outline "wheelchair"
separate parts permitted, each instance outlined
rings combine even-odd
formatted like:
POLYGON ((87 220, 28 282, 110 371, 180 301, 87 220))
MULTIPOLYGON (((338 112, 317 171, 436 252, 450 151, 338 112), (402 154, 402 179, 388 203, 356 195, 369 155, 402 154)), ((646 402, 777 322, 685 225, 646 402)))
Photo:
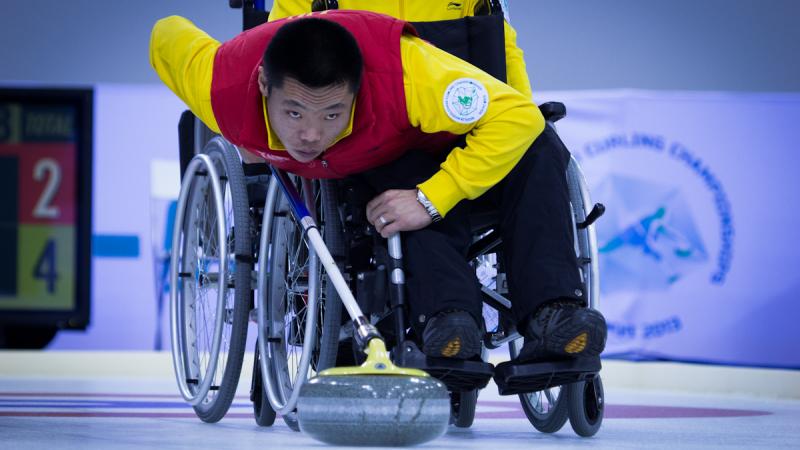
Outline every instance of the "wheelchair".
MULTIPOLYGON (((305 179, 257 165, 243 164, 237 148, 221 137, 212 137, 187 110, 181 130, 182 187, 176 211, 170 272, 170 319, 174 369, 180 393, 204 422, 218 422, 230 408, 238 382, 245 352, 248 321, 256 322, 258 328, 250 395, 257 424, 270 427, 279 413, 287 425, 298 432, 296 404, 303 381, 329 367, 358 363, 358 352, 353 352, 354 326, 344 317, 336 289, 307 240, 303 221, 311 217, 360 306, 371 313, 368 320, 383 333, 396 365, 423 369, 444 383, 451 394, 451 424, 468 428, 473 422, 479 392, 493 377, 502 395, 518 395, 527 418, 537 430, 550 434, 562 428, 568 419, 576 434, 589 437, 598 432, 603 419, 604 397, 599 358, 531 364, 499 363, 496 368, 488 362, 488 351, 507 344, 511 360, 517 356, 523 342, 513 323, 503 268, 501 239, 490 223, 477 222, 468 258, 482 277, 485 329, 482 361, 462 361, 425 357, 405 317, 400 236, 385 241, 363 220, 363 207, 346 181, 305 179), (307 215, 295 213, 298 204, 307 209, 307 215)), ((602 204, 593 205, 577 161, 571 159, 567 173, 577 258, 589 307, 598 307, 599 286, 597 248, 593 223, 604 211, 602 204)), ((540 107, 550 127, 567 113, 561 103, 548 103, 540 107)), ((436 22, 418 26, 421 35, 432 29, 434 38, 443 35, 436 22)), ((497 24, 502 28, 502 17, 486 16, 497 24)))

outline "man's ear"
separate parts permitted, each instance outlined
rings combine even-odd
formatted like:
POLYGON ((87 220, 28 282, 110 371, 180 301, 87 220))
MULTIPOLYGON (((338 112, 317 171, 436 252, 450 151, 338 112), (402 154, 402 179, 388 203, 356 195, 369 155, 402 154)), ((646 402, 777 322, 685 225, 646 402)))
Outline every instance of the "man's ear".
POLYGON ((259 64, 258 69, 258 79, 259 89, 263 96, 266 97, 268 96, 268 85, 266 75, 263 66, 259 64))

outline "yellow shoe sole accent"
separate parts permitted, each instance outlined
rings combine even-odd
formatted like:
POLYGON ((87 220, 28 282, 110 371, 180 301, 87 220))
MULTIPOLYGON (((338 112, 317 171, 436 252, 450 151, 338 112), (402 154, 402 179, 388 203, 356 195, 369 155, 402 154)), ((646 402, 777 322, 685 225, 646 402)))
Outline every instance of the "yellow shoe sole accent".
POLYGON ((564 351, 570 354, 579 353, 585 349, 588 341, 588 335, 585 331, 573 339, 565 346, 564 351))
POLYGON ((461 341, 460 337, 456 337, 456 338, 448 342, 442 350, 441 354, 446 357, 451 357, 459 353, 461 346, 461 341))

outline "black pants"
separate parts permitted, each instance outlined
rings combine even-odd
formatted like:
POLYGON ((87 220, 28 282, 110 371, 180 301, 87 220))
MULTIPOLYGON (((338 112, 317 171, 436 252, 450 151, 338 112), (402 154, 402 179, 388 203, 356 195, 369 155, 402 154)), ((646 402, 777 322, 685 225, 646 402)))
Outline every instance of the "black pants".
MULTIPOLYGON (((508 176, 478 199, 460 202, 443 220, 423 229, 402 234, 405 272, 412 325, 419 326, 438 312, 450 309, 468 310, 480 323, 482 306, 479 284, 474 271, 465 258, 471 241, 470 213, 496 212, 497 224, 503 239, 503 253, 515 321, 520 322, 544 302, 563 297, 582 299, 585 295, 582 291, 574 248, 566 174, 570 154, 552 129, 547 127, 508 176)), ((376 193, 391 189, 414 189, 416 185, 426 180, 438 170, 440 162, 435 156, 421 151, 410 151, 398 160, 359 175, 376 193)))

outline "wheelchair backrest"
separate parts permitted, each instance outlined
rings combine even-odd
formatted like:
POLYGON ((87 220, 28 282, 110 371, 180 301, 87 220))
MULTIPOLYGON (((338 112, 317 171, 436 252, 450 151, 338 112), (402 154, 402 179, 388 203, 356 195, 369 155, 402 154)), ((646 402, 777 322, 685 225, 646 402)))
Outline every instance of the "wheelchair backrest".
POLYGON ((503 82, 507 81, 504 38, 503 15, 488 15, 486 16, 475 16, 452 20, 428 22, 412 22, 420 37, 441 49, 477 67, 503 82))
MULTIPOLYGON (((460 19, 425 22, 411 22, 420 37, 441 49, 477 67, 503 82, 507 82, 503 15, 498 2, 491 1, 491 11, 486 11, 487 15, 480 15, 465 17, 460 19)), ((244 6, 243 11, 243 29, 247 30, 267 21, 269 12, 260 11, 244 6)), ((323 2, 315 2, 313 10, 338 9, 338 2, 328 0, 323 2)))

